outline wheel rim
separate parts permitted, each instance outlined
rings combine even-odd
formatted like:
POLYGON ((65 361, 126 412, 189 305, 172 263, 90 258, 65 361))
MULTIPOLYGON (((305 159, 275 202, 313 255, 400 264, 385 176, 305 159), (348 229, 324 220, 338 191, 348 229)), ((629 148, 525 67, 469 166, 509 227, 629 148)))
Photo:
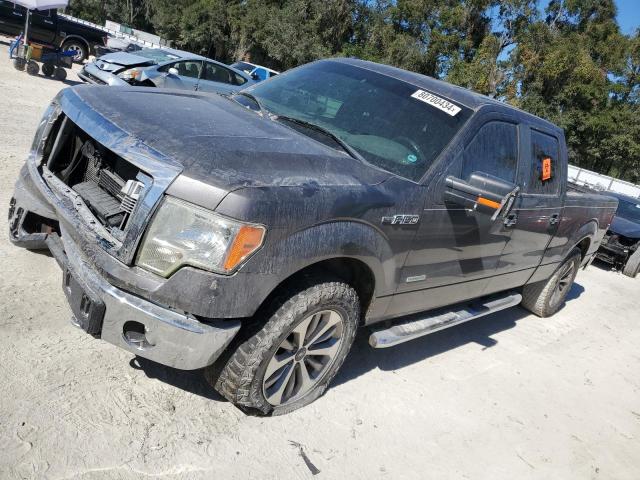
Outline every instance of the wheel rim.
POLYGON ((558 305, 564 298, 567 294, 571 286, 573 278, 574 268, 574 262, 570 262, 563 266, 558 276, 558 279, 551 300, 551 304, 554 306, 558 305))
POLYGON ((71 43, 65 47, 65 51, 73 51, 77 53, 72 57, 74 61, 78 61, 82 60, 83 55, 83 51, 82 47, 78 44, 74 43, 71 43))
POLYGON ((337 358, 342 342, 344 330, 344 322, 342 317, 338 312, 331 310, 323 310, 307 317, 292 329, 278 347, 267 365, 263 379, 263 393, 265 398, 271 405, 276 406, 287 404, 301 398, 314 388, 331 368, 337 358))

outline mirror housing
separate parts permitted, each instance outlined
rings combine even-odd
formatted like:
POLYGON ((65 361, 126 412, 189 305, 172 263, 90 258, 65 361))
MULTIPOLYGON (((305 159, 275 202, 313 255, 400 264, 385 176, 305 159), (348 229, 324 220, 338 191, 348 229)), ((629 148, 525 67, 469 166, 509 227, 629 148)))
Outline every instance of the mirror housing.
POLYGON ((506 215, 511 208, 520 188, 514 184, 482 172, 473 172, 467 182, 456 177, 448 176, 445 181, 446 187, 444 194, 445 204, 453 204, 471 210, 491 215, 493 221, 500 215, 506 215))
POLYGON ((168 74, 172 76, 179 76, 179 71, 174 67, 172 67, 168 69, 168 74))

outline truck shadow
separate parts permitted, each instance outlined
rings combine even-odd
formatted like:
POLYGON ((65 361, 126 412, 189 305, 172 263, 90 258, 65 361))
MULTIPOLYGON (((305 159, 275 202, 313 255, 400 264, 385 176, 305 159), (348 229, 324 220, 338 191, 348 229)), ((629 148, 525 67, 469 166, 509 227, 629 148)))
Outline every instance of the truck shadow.
POLYGON ((211 400, 222 401, 227 401, 207 383, 202 369, 189 371, 181 370, 168 367, 144 358, 136 356, 129 363, 131 368, 143 371, 148 378, 158 380, 185 391, 211 400))
MULTIPOLYGON (((483 346, 483 350, 494 347, 498 342, 491 336, 514 327, 518 321, 533 314, 520 307, 515 307, 416 339, 400 346, 386 349, 372 349, 368 344, 369 328, 361 329, 343 366, 332 383, 334 386, 347 382, 378 368, 385 371, 393 371, 449 351, 469 343, 476 343, 483 346)), ((142 371, 149 379, 155 379, 190 393, 215 401, 227 401, 214 390, 206 381, 202 370, 184 371, 165 366, 141 357, 134 357, 130 362, 131 368, 142 371)), ((567 303, 576 299, 586 290, 582 285, 575 283, 567 297, 567 303)))
MULTIPOLYGON (((470 343, 475 343, 483 346, 483 350, 493 347, 498 343, 492 336, 498 333, 515 327, 518 321, 533 314, 521 307, 516 307, 508 309, 418 338, 398 346, 385 349, 373 349, 368 345, 369 330, 365 328, 361 329, 345 362, 332 384, 337 385, 350 381, 376 368, 386 371, 393 371, 430 358, 470 343)), ((575 282, 565 301, 570 302, 580 297, 585 290, 582 285, 575 282)))

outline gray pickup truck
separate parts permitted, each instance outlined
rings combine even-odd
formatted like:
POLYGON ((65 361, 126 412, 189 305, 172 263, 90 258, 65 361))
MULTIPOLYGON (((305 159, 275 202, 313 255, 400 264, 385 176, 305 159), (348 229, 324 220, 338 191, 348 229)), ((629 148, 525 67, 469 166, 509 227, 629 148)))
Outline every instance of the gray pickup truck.
POLYGON ((206 378, 235 405, 264 414, 285 414, 320 397, 342 364, 361 325, 371 330, 369 342, 373 348, 387 347, 518 304, 545 318, 561 308, 579 268, 590 263, 617 207, 616 199, 567 190, 567 151, 562 130, 548 122, 494 100, 427 77, 386 66, 350 59, 331 59, 308 64, 228 97, 194 92, 132 88, 75 87, 61 91, 44 115, 11 200, 8 225, 13 244, 33 249, 48 248, 63 269, 62 286, 73 314, 72 322, 90 334, 143 357, 180 369, 205 369, 206 378))

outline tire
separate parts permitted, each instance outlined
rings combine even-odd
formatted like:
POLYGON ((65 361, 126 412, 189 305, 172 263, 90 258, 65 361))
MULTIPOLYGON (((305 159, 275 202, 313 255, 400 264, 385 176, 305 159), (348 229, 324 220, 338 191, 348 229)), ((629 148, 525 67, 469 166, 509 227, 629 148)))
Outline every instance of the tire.
POLYGON ((14 58, 13 61, 13 65, 15 69, 20 71, 24 71, 26 64, 26 62, 24 58, 14 58))
POLYGON ((273 312, 263 326, 251 328, 231 349, 224 360, 205 370, 205 375, 210 384, 227 399, 238 407, 263 415, 279 415, 289 413, 314 401, 322 395, 344 361, 352 345, 360 318, 360 304, 356 291, 345 283, 334 281, 321 281, 307 284, 289 292, 269 311, 273 312), (320 348, 329 355, 313 354, 320 348))
POLYGON ((78 63, 82 63, 88 56, 88 49, 86 45, 83 41, 79 39, 74 38, 64 42, 61 47, 63 51, 73 50, 76 51, 76 55, 73 57, 73 62, 78 63))
POLYGON ((56 68, 54 64, 50 63, 44 63, 42 66, 42 72, 44 76, 50 77, 54 75, 55 69, 56 68))
POLYGON ((628 259, 623 269, 623 274, 629 277, 634 278, 640 273, 640 246, 628 259))
POLYGON ((31 60, 27 63, 26 68, 26 70, 28 74, 34 76, 39 74, 40 68, 37 62, 31 60))
POLYGON ((67 75, 66 71, 64 68, 60 67, 56 67, 56 68, 54 72, 54 77, 56 80, 63 81, 66 79, 67 75))
POLYGON ((574 249, 565 260, 548 279, 534 284, 526 285, 523 288, 523 299, 521 305, 528 310, 540 317, 548 317, 556 313, 564 303, 567 295, 571 289, 581 261, 581 253, 578 249, 574 249))

